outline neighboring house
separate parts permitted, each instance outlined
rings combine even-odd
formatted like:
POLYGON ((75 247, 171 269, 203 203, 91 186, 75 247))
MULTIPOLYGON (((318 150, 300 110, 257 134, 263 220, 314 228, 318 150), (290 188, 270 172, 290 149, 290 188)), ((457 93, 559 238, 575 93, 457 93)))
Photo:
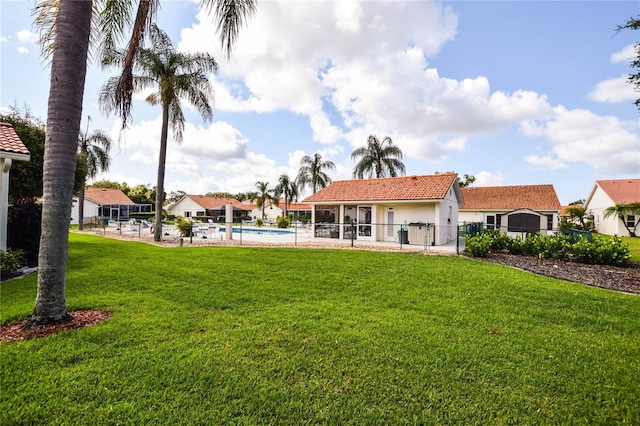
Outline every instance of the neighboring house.
MULTIPOLYGON (((277 205, 269 200, 266 201, 264 209, 265 220, 275 223, 278 217, 282 216, 284 212, 284 199, 280 199, 277 205)), ((299 220, 301 216, 306 215, 310 219, 312 206, 309 204, 290 202, 287 205, 287 212, 289 215, 293 215, 293 220, 295 221, 299 220)), ((250 216, 255 220, 261 217, 262 213, 262 209, 253 204, 253 209, 250 216)))
POLYGON ((253 221, 262 218, 263 221, 267 221, 275 223, 278 217, 283 215, 283 202, 280 202, 280 205, 277 205, 270 200, 266 200, 264 206, 264 217, 262 217, 263 208, 258 208, 256 204, 248 200, 243 202, 243 204, 252 209, 248 214, 253 221))
POLYGON ((17 135, 12 125, 8 123, 0 122, 0 165, 1 169, 0 184, 0 250, 6 250, 7 232, 8 198, 10 169, 13 161, 30 161, 30 152, 17 135))
POLYGON ((465 206, 460 208, 459 221, 465 223, 480 222, 484 224, 485 229, 499 229, 504 232, 516 235, 539 232, 543 234, 551 234, 558 230, 558 218, 561 206, 553 185, 549 184, 537 185, 500 186, 492 187, 469 187, 461 188, 465 206))
POLYGON ((166 208, 167 212, 172 215, 185 217, 186 218, 201 216, 206 216, 210 217, 217 223, 222 215, 224 218, 227 205, 231 204, 233 209, 233 222, 238 222, 248 217, 254 206, 242 203, 234 198, 214 197, 199 195, 185 195, 175 203, 166 208))
POLYGON ((311 217, 315 237, 354 239, 366 241, 400 241, 404 243, 417 244, 443 245, 457 238, 458 210, 463 201, 456 174, 440 174, 432 175, 336 181, 302 201, 312 206, 311 217))
MULTIPOLYGON (((590 211, 593 216, 594 226, 597 232, 608 235, 629 236, 629 233, 619 217, 615 215, 605 218, 604 211, 609 207, 619 204, 623 204, 640 203, 640 179, 620 179, 616 180, 597 180, 584 206, 590 211)), ((629 228, 633 229, 639 218, 634 215, 628 215, 625 219, 629 228)))
MULTIPOLYGON (((130 213, 141 212, 153 212, 153 204, 136 204, 119 189, 111 188, 85 187, 84 214, 84 220, 98 217, 103 223, 110 220, 115 221, 124 221, 129 220, 130 213)), ((73 198, 71 217, 71 224, 78 224, 78 197, 73 198)))

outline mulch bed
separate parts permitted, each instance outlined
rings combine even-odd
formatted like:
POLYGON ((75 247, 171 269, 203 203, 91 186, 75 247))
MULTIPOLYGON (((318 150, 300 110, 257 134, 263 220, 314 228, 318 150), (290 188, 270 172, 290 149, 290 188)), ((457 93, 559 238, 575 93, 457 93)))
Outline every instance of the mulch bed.
POLYGON ((28 319, 18 323, 5 325, 0 326, 0 341, 17 341, 46 336, 66 330, 77 329, 96 325, 110 318, 112 312, 104 311, 87 310, 79 311, 69 312, 70 318, 68 321, 52 324, 30 327, 28 319))
POLYGON ((491 253, 488 257, 477 259, 509 266, 534 273, 559 279, 626 293, 640 294, 640 264, 634 263, 625 266, 591 265, 564 260, 544 259, 540 261, 537 257, 500 253, 491 253))

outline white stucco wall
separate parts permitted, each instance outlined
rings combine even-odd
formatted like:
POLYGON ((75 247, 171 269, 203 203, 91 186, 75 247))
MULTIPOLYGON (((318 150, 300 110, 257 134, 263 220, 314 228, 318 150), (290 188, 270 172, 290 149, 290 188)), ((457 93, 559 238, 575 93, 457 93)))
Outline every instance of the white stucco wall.
POLYGON ((594 226, 598 233, 609 235, 629 236, 629 233, 624 226, 621 220, 616 216, 612 216, 605 219, 604 216, 604 211, 609 207, 614 206, 613 202, 605 192, 596 184, 593 194, 585 207, 589 211, 593 214, 594 220, 594 226))
POLYGON ((187 211, 193 217, 197 216, 197 212, 203 212, 206 210, 204 208, 191 199, 186 197, 170 207, 167 211, 169 214, 177 216, 187 217, 187 211))
MULTIPOLYGON (((83 214, 86 219, 91 217, 98 216, 99 210, 100 205, 92 201, 85 198, 84 203, 84 210, 83 214)), ((75 225, 79 224, 78 216, 79 214, 79 202, 77 197, 74 197, 71 208, 71 224, 75 225)))

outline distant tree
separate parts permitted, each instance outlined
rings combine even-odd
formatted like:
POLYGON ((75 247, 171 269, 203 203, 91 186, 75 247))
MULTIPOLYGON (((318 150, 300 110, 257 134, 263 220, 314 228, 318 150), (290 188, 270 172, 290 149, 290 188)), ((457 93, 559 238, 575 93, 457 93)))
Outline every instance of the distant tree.
MULTIPOLYGON (((30 153, 30 161, 17 161, 12 163, 9 184, 9 203, 25 198, 38 198, 43 196, 43 168, 46 133, 44 123, 38 118, 32 116, 28 105, 21 108, 11 105, 9 114, 0 114, 0 121, 11 124, 19 137, 30 153)), ((81 158, 77 157, 74 184, 74 193, 78 193, 84 184, 84 179, 87 169, 81 158)))
POLYGON ((84 133, 79 135, 78 142, 78 158, 84 167, 83 168, 82 184, 79 192, 78 207, 79 216, 78 229, 83 230, 84 206, 86 179, 94 179, 99 172, 107 171, 110 165, 111 160, 109 153, 112 143, 111 138, 101 130, 97 130, 90 134, 88 130, 89 124, 91 119, 88 116, 87 127, 84 133))
POLYGON ((179 191, 173 191, 168 194, 165 198, 165 203, 168 204, 173 204, 177 202, 181 199, 186 195, 186 191, 177 190, 179 191))
POLYGON ((351 155, 351 161, 358 161, 353 171, 353 177, 363 179, 365 175, 378 178, 388 175, 392 177, 405 174, 405 167, 401 160, 403 156, 401 149, 395 145, 389 136, 386 136, 381 143, 375 135, 370 135, 367 140, 367 145, 355 149, 351 155))
POLYGON ((235 195, 228 192, 208 192, 204 195, 208 197, 223 198, 230 198, 235 199, 235 195))
POLYGON ((305 155, 300 162, 301 167, 299 169, 296 181, 300 191, 302 191, 309 186, 314 194, 320 189, 321 189, 332 183, 331 179, 324 170, 335 170, 336 168, 334 162, 327 160, 323 160, 320 153, 315 153, 312 157, 305 155))
POLYGON ((604 212, 604 219, 612 216, 616 216, 622 221, 624 226, 627 230, 631 237, 636 237, 635 232, 640 222, 640 202, 625 204, 617 204, 613 206, 607 208, 604 212), (626 218, 629 216, 634 216, 636 221, 633 227, 629 227, 626 218))
POLYGON ((274 190, 269 188, 269 182, 259 181, 255 183, 258 190, 255 194, 250 200, 253 202, 256 201, 256 206, 262 210, 262 219, 265 219, 266 217, 264 212, 266 204, 269 201, 277 205, 279 204, 277 198, 274 194, 274 190))
POLYGON ((281 174, 279 178, 278 183, 274 189, 275 193, 278 198, 283 197, 284 199, 284 203, 283 216, 287 217, 288 213, 288 205, 290 202, 298 197, 299 193, 298 187, 295 181, 291 180, 287 174, 281 174))
POLYGON ((570 203, 569 202, 569 206, 580 206, 585 204, 586 203, 586 199, 580 199, 575 201, 574 201, 570 203))
POLYGON ((125 194, 129 192, 130 188, 126 182, 122 183, 121 183, 114 181, 104 180, 100 180, 102 181, 97 181, 92 183, 91 185, 92 187, 103 188, 110 188, 122 190, 125 194))
MULTIPOLYGON (((636 72, 629 74, 628 82, 634 85, 634 89, 636 92, 640 92, 640 42, 634 43, 634 48, 636 56, 631 61, 631 67, 636 69, 636 72)), ((640 19, 631 17, 624 25, 618 26, 617 31, 618 32, 624 29, 636 30, 640 29, 640 19)), ((637 98, 634 103, 640 111, 640 98, 637 98)))
POLYGON ((134 203, 139 204, 154 204, 156 199, 156 189, 149 184, 145 185, 140 184, 132 188, 129 188, 126 194, 134 203))
MULTIPOLYGON (((472 185, 476 180, 476 177, 472 175, 466 174, 464 174, 461 178, 459 174, 458 176, 458 183, 460 187, 468 187, 472 185)), ((442 173, 436 170, 435 174, 447 174, 454 173, 458 174, 454 171, 449 171, 442 173)))

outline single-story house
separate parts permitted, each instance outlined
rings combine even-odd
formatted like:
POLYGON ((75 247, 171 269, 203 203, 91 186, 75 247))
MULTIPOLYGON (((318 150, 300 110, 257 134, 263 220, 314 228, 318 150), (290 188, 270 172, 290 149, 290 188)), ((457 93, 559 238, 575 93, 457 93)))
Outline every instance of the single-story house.
POLYGON ((225 216, 226 206, 231 204, 233 209, 233 222, 239 222, 249 217, 250 212, 253 210, 253 206, 242 203, 234 198, 214 197, 199 195, 185 195, 179 200, 166 208, 167 212, 172 215, 185 217, 186 218, 201 216, 206 216, 210 217, 217 223, 220 218, 225 216))
MULTIPOLYGON (((85 221, 96 217, 104 223, 110 220, 115 221, 128 221, 131 213, 140 212, 153 212, 153 204, 136 204, 125 194, 120 189, 93 187, 90 186, 85 188, 84 211, 83 213, 85 221)), ((71 214, 71 224, 78 224, 78 216, 79 212, 78 205, 78 198, 74 196, 73 200, 71 214)))
POLYGON ((283 208, 284 204, 281 201, 278 206, 270 200, 266 200, 264 204, 264 208, 258 208, 256 204, 251 202, 250 200, 247 200, 242 203, 251 209, 249 215, 252 221, 259 219, 275 223, 277 218, 283 214, 283 208), (262 217, 263 209, 264 211, 264 217, 262 217))
POLYGON ((398 241, 409 244, 419 244, 442 245, 457 239, 458 210, 463 201, 456 173, 444 174, 336 181, 303 200, 303 203, 312 205, 311 220, 315 237, 354 239, 366 241, 398 241))
MULTIPOLYGON (((278 217, 283 215, 284 211, 284 199, 278 199, 278 206, 270 200, 265 202, 264 211, 264 219, 275 223, 278 217)), ((287 213, 293 216, 293 221, 300 220, 301 216, 306 215, 310 220, 311 216, 311 210, 312 208, 310 204, 298 203, 290 201, 287 204, 287 213)), ((255 204, 252 204, 253 209, 251 215, 252 219, 255 220, 261 217, 262 213, 262 208, 258 208, 255 204)))
POLYGON ((488 187, 465 187, 461 189, 464 201, 464 206, 460 208, 459 219, 461 223, 483 222, 485 229, 499 229, 510 234, 516 235, 539 232, 543 234, 551 234, 557 231, 561 206, 553 185, 549 184, 535 185, 500 186, 488 187))
MULTIPOLYGON (((584 206, 590 211, 593 216, 594 226, 597 232, 609 235, 628 236, 630 235, 620 218, 616 215, 605 218, 604 211, 609 207, 622 204, 640 203, 640 179, 619 179, 615 180, 597 180, 584 206)), ((625 220, 629 228, 634 230, 640 218, 633 214, 625 216, 625 220)))
POLYGON ((0 181, 0 250, 6 250, 7 234, 8 201, 10 169, 13 161, 30 161, 30 153, 13 128, 11 124, 0 121, 0 166, 1 170, 0 181))

